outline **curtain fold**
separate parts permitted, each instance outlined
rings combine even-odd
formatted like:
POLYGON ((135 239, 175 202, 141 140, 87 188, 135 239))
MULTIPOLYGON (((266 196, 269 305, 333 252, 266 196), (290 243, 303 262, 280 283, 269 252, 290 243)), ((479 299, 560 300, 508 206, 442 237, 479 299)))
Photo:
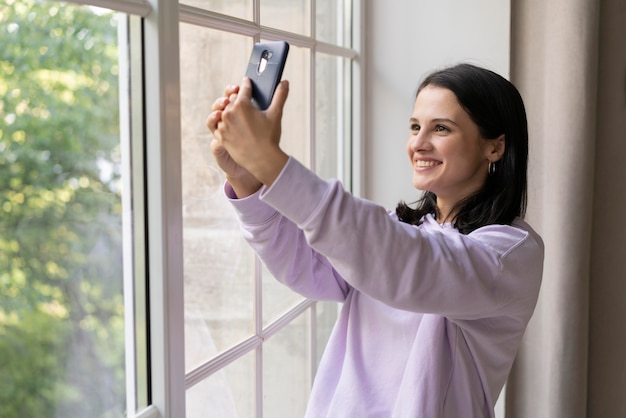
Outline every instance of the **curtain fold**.
POLYGON ((592 0, 511 0, 511 79, 521 92, 527 108, 530 139, 528 220, 542 236, 546 246, 543 283, 537 307, 528 328, 507 386, 506 418, 573 418, 586 416, 588 357, 590 264, 594 177, 599 14, 599 2, 592 0))
POLYGON ((590 304, 589 360, 587 418, 626 417, 626 340, 626 270, 623 265, 626 258, 626 164, 626 2, 622 0, 603 0, 601 4, 600 27, 598 90, 598 113, 596 137, 596 157, 594 207, 594 219, 592 237, 590 304))

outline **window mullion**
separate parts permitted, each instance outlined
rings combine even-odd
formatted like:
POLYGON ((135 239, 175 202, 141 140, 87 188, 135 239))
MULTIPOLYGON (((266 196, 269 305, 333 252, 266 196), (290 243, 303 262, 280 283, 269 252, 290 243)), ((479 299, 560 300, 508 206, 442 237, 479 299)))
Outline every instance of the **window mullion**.
POLYGON ((166 0, 150 0, 153 12, 144 19, 144 40, 146 151, 146 168, 149 244, 148 263, 150 312, 151 402, 165 418, 185 417, 184 327, 183 272, 181 166, 181 154, 179 40, 178 2, 166 0))
POLYGON ((255 406, 257 418, 262 418, 263 412, 263 350, 262 343, 265 339, 263 328, 263 273, 262 264, 258 256, 255 258, 254 281, 254 319, 255 333, 261 341, 255 349, 255 406))
POLYGON ((259 32, 259 25, 244 19, 239 18, 205 10, 190 6, 184 5, 180 5, 179 11, 180 15, 180 21, 186 23, 193 24, 199 26, 247 36, 256 36, 259 32))
POLYGON ((150 406, 137 413, 134 417, 135 418, 162 418, 162 416, 159 411, 155 406, 151 405, 150 406))
MULTIPOLYGON (((310 122, 310 152, 309 150, 311 169, 316 170, 316 121, 317 116, 316 112, 317 94, 316 66, 317 60, 317 42, 315 42, 310 52, 311 59, 310 60, 310 122)), ((312 379, 315 374, 317 358, 316 303, 312 303, 308 312, 310 316, 309 327, 309 359, 308 357, 309 370, 311 378, 310 385, 312 385, 312 379)), ((315 40, 317 38, 316 31, 317 17, 316 15, 317 5, 315 0, 311 0, 310 9, 310 37, 315 40)))
POLYGON ((253 2, 253 20, 255 24, 256 25, 260 27, 260 16, 261 0, 252 0, 253 2))
POLYGON ((144 0, 68 0, 69 2, 78 4, 89 5, 108 9, 133 15, 136 15, 144 17, 148 16, 152 10, 151 4, 144 0))
POLYGON ((317 101, 316 86, 316 71, 317 53, 314 47, 310 52, 310 63, 309 98, 310 96, 309 109, 309 152, 310 166, 313 171, 316 171, 316 105, 317 101))
POLYGON ((310 340, 309 362, 310 368, 309 367, 310 376, 309 384, 312 388, 314 377, 317 371, 318 346, 317 329, 317 309, 318 303, 314 303, 309 310, 310 316, 309 336, 310 340))
POLYGON ((123 251, 124 255, 123 276, 124 287, 125 347, 126 395, 126 408, 129 417, 133 417, 137 409, 136 392, 137 371, 135 366, 136 352, 135 338, 136 334, 135 319, 135 293, 134 270, 135 264, 133 242, 134 234, 133 207, 132 154, 131 133, 131 120, 128 102, 131 95, 130 80, 129 20, 128 17, 119 19, 118 36, 119 66, 121 70, 119 74, 120 126, 120 137, 122 160, 122 171, 123 191, 122 196, 123 218, 122 222, 123 228, 123 251))
POLYGON ((185 380, 185 389, 188 390, 208 377, 254 350, 255 350, 261 345, 263 341, 258 335, 254 335, 249 337, 249 338, 215 357, 206 363, 187 373, 185 380))
POLYGON ((351 67, 351 113, 350 122, 352 126, 350 163, 351 161, 350 180, 350 189, 353 194, 358 197, 364 196, 365 188, 362 180, 363 166, 365 160, 363 143, 364 123, 364 100, 365 78, 363 75, 363 65, 365 61, 364 52, 364 46, 365 40, 362 26, 365 21, 365 6, 361 0, 352 0, 352 49, 356 51, 357 56, 352 60, 351 67))

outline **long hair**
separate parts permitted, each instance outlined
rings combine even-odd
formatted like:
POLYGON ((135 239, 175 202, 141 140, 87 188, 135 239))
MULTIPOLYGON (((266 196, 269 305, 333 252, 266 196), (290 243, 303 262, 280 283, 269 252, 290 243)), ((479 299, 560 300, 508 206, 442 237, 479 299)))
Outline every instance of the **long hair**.
MULTIPOLYGON (((469 64, 460 64, 430 74, 419 86, 416 97, 427 86, 434 86, 448 89, 454 93, 458 101, 477 126, 482 137, 486 140, 495 139, 504 133, 505 143, 505 150, 501 159, 495 163, 495 172, 488 175, 481 189, 458 202, 453 209, 454 217, 454 225, 462 234, 467 234, 480 227, 492 224, 510 224, 517 217, 524 217, 526 208, 527 198, 528 131, 525 108, 520 94, 513 84, 494 72, 469 64)), ((437 198, 434 193, 426 191, 413 210, 404 201, 397 204, 396 213, 401 221, 411 224, 420 224, 424 215, 429 214, 439 215, 437 207, 437 198)))

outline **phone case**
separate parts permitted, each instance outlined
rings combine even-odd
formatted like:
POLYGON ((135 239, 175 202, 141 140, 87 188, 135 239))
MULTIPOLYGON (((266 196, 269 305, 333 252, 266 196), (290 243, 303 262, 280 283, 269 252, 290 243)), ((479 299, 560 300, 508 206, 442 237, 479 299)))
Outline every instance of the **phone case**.
POLYGON ((276 88, 281 79, 289 49, 289 43, 282 41, 266 42, 255 44, 253 48, 245 75, 252 81, 252 101, 257 108, 264 110, 268 108, 270 104, 276 88))

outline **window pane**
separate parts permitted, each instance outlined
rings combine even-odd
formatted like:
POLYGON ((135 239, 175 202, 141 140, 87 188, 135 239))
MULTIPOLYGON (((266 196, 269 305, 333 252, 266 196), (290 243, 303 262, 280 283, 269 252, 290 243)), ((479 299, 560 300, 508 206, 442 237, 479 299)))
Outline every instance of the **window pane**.
POLYGON ((0 371, 0 417, 51 416, 106 417, 123 416, 125 407, 124 332, 121 179, 118 80, 117 15, 99 9, 31 0, 5 1, 0 7, 0 203, 0 371))
POLYGON ((316 54, 316 133, 315 154, 316 168, 319 175, 326 178, 337 178, 341 146, 340 137, 338 132, 339 114, 338 90, 339 86, 338 65, 339 58, 323 54, 316 54))
POLYGON ((303 417, 310 392, 311 378, 310 374, 309 357, 310 338, 308 336, 310 311, 308 310, 279 332, 267 340, 263 347, 263 409, 265 417, 282 418, 303 417))
POLYGON ((204 125, 213 101, 222 95, 226 85, 240 82, 244 74, 252 43, 251 39, 182 23, 180 27, 181 47, 182 155, 183 233, 185 285, 186 370, 190 370, 207 361, 219 352, 254 333, 253 309, 254 295, 254 255, 242 238, 234 212, 222 192, 224 178, 210 151, 211 134, 204 125))
POLYGON ((289 95, 283 111, 281 145, 285 152, 295 157, 302 163, 308 166, 310 159, 310 87, 310 49, 295 47, 291 45, 286 66, 282 78, 290 81, 289 95))
POLYGON ((316 8, 316 36, 317 40, 333 44, 347 47, 351 46, 351 0, 318 0, 315 2, 316 8))
POLYGON ((350 105, 349 90, 350 86, 349 71, 349 60, 343 58, 317 53, 316 58, 316 131, 315 152, 316 170, 320 176, 327 178, 338 178, 346 182, 346 187, 349 187, 348 181, 349 179, 347 167, 349 163, 350 153, 350 105))
POLYGON ((305 35, 310 35, 310 0, 261 0, 260 5, 260 24, 264 26, 305 35))
POLYGON ((317 348, 316 346, 317 353, 316 364, 319 364, 320 360, 338 316, 341 305, 335 302, 318 302, 316 305, 316 326, 317 348))
POLYGON ((237 360, 186 391, 186 418, 232 418, 255 417, 255 351, 237 360))
POLYGON ((263 324, 264 326, 276 319, 279 315, 283 314, 300 302, 304 300, 304 298, 276 280, 265 267, 263 270, 263 324))
POLYGON ((252 0, 181 0, 180 3, 204 9, 223 14, 250 20, 252 20, 252 0))

